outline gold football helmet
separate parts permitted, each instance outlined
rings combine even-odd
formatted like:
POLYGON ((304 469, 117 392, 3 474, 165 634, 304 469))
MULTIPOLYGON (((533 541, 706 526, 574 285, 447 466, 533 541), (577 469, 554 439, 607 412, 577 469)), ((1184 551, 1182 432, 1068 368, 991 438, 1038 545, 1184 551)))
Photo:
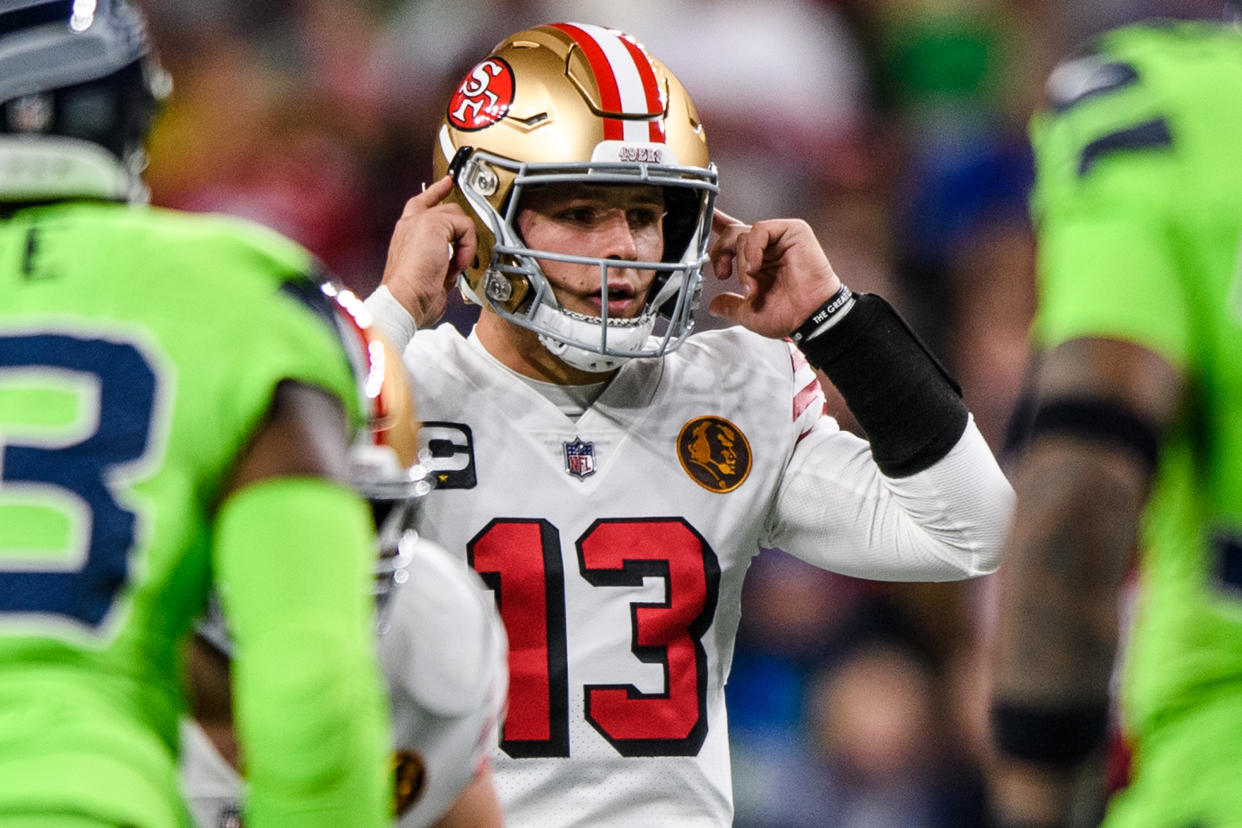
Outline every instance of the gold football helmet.
POLYGON ((368 427, 355 442, 350 451, 350 482, 369 503, 377 532, 378 557, 376 575, 376 593, 382 615, 389 591, 408 577, 407 570, 418 534, 413 530, 413 519, 421 499, 433 489, 432 477, 419 459, 418 422, 408 375, 397 351, 372 328, 365 329, 374 375, 379 379, 366 391, 371 408, 368 427))
POLYGON ((420 460, 419 423, 409 376, 398 353, 371 324, 370 315, 356 295, 327 282, 321 287, 338 309, 338 322, 359 376, 366 424, 353 441, 349 454, 349 476, 351 485, 367 500, 371 508, 377 534, 378 553, 376 592, 381 610, 391 588, 407 579, 407 570, 417 536, 411 525, 420 499, 433 489, 432 477, 420 460))
POLYGON ((709 240, 718 177, 707 151, 704 130, 689 96, 673 74, 628 34, 588 24, 552 23, 515 33, 467 73, 449 102, 440 126, 434 160, 436 176, 453 175, 455 186, 451 195, 475 222, 479 244, 478 256, 458 282, 468 300, 491 308, 511 322, 537 332, 546 348, 568 363, 588 371, 610 371, 628 357, 658 356, 678 346, 692 330, 709 240), (617 261, 528 249, 515 225, 525 188, 570 182, 657 186, 665 191, 664 252, 661 262, 626 262, 627 266, 656 271, 642 314, 633 320, 607 318, 608 272, 617 261), (571 261, 600 268, 602 318, 562 310, 540 267, 539 260, 571 261))

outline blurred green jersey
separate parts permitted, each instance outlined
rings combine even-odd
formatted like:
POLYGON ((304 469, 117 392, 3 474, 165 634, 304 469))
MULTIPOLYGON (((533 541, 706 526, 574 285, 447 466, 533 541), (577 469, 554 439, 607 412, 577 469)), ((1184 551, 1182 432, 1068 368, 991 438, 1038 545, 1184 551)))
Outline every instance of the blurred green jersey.
POLYGON ((181 824, 175 758, 179 716, 184 710, 181 647, 212 586, 212 516, 235 458, 264 416, 278 382, 287 378, 323 388, 340 398, 356 422, 359 412, 358 383, 304 250, 274 234, 236 220, 81 202, 28 208, 0 215, 0 813, 62 809, 136 826, 181 824))
POLYGON ((1126 730, 1136 741, 1137 783, 1113 815, 1122 825, 1242 825, 1242 598, 1242 284, 1239 271, 1242 205, 1242 33, 1221 24, 1170 22, 1123 28, 1098 38, 1092 51, 1061 65, 1049 79, 1049 107, 1031 122, 1038 171, 1033 207, 1040 243, 1040 307, 1034 327, 1035 344, 1043 349, 1073 338, 1106 337, 1133 342, 1158 353, 1181 371, 1191 392, 1186 414, 1164 444, 1142 531, 1138 602, 1123 672, 1122 709, 1126 730))

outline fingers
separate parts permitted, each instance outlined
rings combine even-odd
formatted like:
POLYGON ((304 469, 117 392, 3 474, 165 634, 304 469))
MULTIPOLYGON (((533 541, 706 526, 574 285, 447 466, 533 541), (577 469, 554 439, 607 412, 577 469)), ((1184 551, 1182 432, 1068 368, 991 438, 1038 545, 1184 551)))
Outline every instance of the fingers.
POLYGON ((478 246, 474 224, 457 203, 442 201, 452 188, 452 180, 445 176, 417 195, 408 200, 395 230, 393 242, 425 249, 424 255, 431 258, 439 256, 444 268, 454 275, 472 265, 478 246), (447 259, 442 251, 447 251, 447 259))
POLYGON ((710 300, 708 307, 708 311, 711 316, 723 319, 732 322, 739 322, 742 314, 746 307, 746 298, 738 294, 726 292, 717 295, 710 300))
POLYGON ((748 226, 718 209, 713 212, 712 231, 717 234, 717 238, 711 249, 710 258, 715 276, 722 281, 731 277, 736 257, 736 247, 739 236, 748 226))
POLYGON ((731 276, 735 256, 731 249, 727 249, 718 243, 711 251, 710 258, 714 274, 718 280, 727 280, 731 276))
POLYGON ((774 242, 774 235, 767 223, 760 223, 749 228, 739 238, 737 245, 740 262, 739 267, 739 276, 755 274, 763 267, 765 255, 774 242))
POLYGON ((713 232, 720 234, 728 227, 734 225, 744 225, 744 223, 716 208, 713 213, 712 226, 713 232))
POLYGON ((450 176, 445 175, 425 188, 419 195, 424 199, 430 202, 429 207, 443 200, 451 191, 454 185, 453 180, 450 176))
POLYGON ((450 256, 449 267, 450 274, 455 278, 456 274, 466 270, 472 266, 478 250, 478 244, 477 233, 473 222, 461 213, 452 216, 451 226, 453 235, 449 242, 452 252, 450 256))
POLYGON ((746 277, 753 276, 763 267, 766 255, 774 242, 779 241, 779 235, 766 223, 762 222, 753 226, 737 223, 725 223, 710 254, 715 274, 720 279, 728 279, 736 264, 738 277, 745 283, 746 277))
POLYGON ((426 187, 418 194, 414 196, 407 201, 402 214, 403 218, 429 209, 439 204, 452 191, 453 181, 446 175, 426 187))
POLYGON ((749 225, 717 209, 713 215, 713 230, 718 236, 712 251, 711 258, 716 277, 728 279, 736 263, 739 278, 756 273, 763 267, 765 255, 771 246, 780 241, 782 234, 773 223, 767 221, 749 225))
POLYGON ((784 337, 839 288, 840 282, 811 229, 804 221, 793 219, 768 219, 748 225, 716 210, 712 223, 717 236, 711 252, 711 262, 718 279, 727 280, 736 269, 737 287, 713 297, 708 307, 709 313, 770 337, 784 337))

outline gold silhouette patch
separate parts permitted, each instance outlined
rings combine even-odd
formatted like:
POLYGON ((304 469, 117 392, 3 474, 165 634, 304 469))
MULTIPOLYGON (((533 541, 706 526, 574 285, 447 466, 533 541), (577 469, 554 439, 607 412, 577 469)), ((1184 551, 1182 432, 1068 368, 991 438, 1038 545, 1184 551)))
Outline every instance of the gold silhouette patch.
POLYGON ((724 493, 734 490, 746 479, 751 468, 752 457, 746 436, 733 424, 722 418, 709 416, 696 418, 686 423, 680 432, 677 443, 678 458, 687 474, 699 484, 710 491, 724 493))
POLYGON ((392 765, 394 776, 395 813, 399 816, 412 808, 420 798, 425 784, 425 763, 420 755, 412 751, 398 750, 392 755, 392 765))

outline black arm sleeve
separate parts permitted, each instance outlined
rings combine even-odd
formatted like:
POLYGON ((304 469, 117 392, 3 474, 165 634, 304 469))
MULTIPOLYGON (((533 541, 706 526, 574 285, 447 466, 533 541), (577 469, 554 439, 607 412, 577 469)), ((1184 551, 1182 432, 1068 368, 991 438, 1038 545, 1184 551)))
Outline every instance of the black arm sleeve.
POLYGON ((886 300, 874 294, 857 294, 856 306, 830 329, 798 345, 809 361, 832 381, 869 437, 873 457, 883 473, 891 477, 909 476, 927 468, 946 455, 964 433, 969 416, 958 384, 886 300))

